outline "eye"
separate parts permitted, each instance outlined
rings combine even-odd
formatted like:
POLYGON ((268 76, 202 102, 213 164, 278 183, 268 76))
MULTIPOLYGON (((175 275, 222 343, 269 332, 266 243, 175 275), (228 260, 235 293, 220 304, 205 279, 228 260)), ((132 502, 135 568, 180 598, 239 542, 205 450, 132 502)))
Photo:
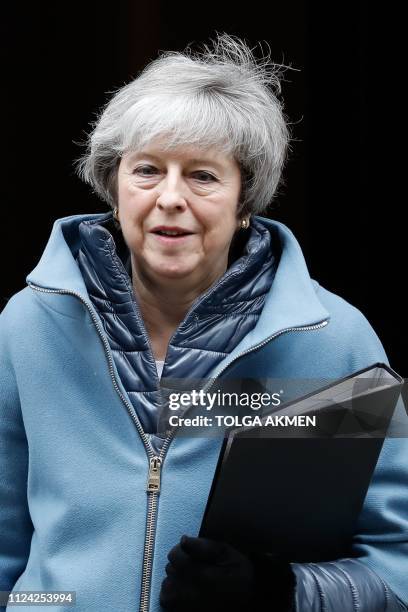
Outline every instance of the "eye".
POLYGON ((133 173, 142 176, 147 177, 152 176, 157 172, 156 168, 150 165, 143 165, 136 167, 133 171, 133 173))
POLYGON ((203 182, 208 182, 217 181, 216 177, 215 177, 211 174, 209 172, 203 171, 197 171, 193 173, 193 175, 198 181, 203 182))

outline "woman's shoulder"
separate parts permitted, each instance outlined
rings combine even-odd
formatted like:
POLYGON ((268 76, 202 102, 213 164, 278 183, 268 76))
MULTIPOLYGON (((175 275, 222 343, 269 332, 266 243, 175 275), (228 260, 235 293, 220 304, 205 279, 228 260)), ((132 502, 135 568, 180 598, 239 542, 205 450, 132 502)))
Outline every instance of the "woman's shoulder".
POLYGON ((330 313, 330 317, 335 319, 336 324, 349 328, 351 325, 354 329, 360 328, 364 331, 373 330, 365 314, 356 306, 340 295, 320 285, 316 280, 312 279, 312 283, 314 287, 317 296, 319 300, 326 309, 330 313))
POLYGON ((316 293, 319 300, 327 310, 330 316, 329 323, 325 329, 325 333, 340 351, 342 347, 349 350, 352 346, 357 356, 364 361, 364 356, 376 355, 378 359, 387 362, 387 357, 384 348, 378 335, 368 318, 360 309, 336 293, 320 285, 317 281, 313 280, 316 293))
POLYGON ((5 359, 11 348, 16 345, 22 345, 31 335, 29 330, 32 330, 33 312, 34 307, 33 298, 30 294, 30 289, 26 287, 8 299, 6 304, 0 314, 0 348, 1 356, 5 359))
POLYGON ((0 315, 0 334, 6 332, 9 337, 18 336, 22 334, 31 334, 40 327, 46 327, 50 325, 52 320, 70 319, 78 322, 90 324, 86 316, 86 310, 79 299, 68 292, 43 288, 28 285, 10 298, 0 315))
POLYGON ((48 301, 54 297, 52 293, 48 294, 45 293, 40 295, 38 291, 34 291, 31 287, 27 286, 8 298, 6 305, 0 313, 0 334, 3 336, 5 332, 8 337, 15 337, 32 333, 34 327, 44 322, 44 314, 47 310, 48 301))
POLYGON ((33 297, 30 288, 27 286, 14 294, 10 298, 6 298, 6 303, 0 314, 0 321, 2 325, 13 325, 14 322, 19 321, 24 318, 24 314, 28 315, 33 307, 33 297))

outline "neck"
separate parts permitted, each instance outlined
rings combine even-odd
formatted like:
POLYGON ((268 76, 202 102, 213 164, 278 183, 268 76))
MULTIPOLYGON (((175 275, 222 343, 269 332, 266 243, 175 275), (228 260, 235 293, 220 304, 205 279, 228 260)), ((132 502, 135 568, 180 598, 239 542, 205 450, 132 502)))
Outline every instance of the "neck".
POLYGON ((152 279, 136 268, 132 256, 132 277, 133 289, 138 301, 145 327, 150 339, 155 359, 164 359, 166 353, 169 340, 190 309, 195 300, 211 286, 220 276, 216 278, 203 278, 199 284, 190 282, 185 279, 152 279))

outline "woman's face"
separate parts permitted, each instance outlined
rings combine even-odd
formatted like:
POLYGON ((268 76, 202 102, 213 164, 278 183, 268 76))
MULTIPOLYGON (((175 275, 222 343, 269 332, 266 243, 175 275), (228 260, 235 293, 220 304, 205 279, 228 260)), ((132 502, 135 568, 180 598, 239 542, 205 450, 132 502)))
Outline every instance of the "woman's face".
POLYGON ((237 209, 241 185, 241 176, 239 166, 235 160, 213 149, 185 146, 168 151, 161 149, 159 143, 152 143, 142 151, 126 153, 122 158, 118 170, 118 215, 124 239, 132 254, 132 263, 138 273, 148 277, 153 281, 183 278, 194 286, 208 286, 223 274, 227 268, 229 247, 233 236, 238 227, 237 209))

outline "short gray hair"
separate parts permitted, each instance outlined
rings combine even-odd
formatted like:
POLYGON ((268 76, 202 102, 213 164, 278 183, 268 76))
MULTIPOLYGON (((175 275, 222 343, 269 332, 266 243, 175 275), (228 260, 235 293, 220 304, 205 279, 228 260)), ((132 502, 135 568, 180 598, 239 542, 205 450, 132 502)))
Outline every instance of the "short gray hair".
POLYGON ((263 212, 272 201, 279 183, 289 144, 289 133, 283 112, 283 105, 278 99, 282 66, 271 63, 269 54, 257 60, 248 45, 237 37, 226 34, 217 34, 211 48, 205 44, 202 51, 193 53, 189 47, 183 52, 164 51, 144 69, 138 77, 116 91, 93 125, 86 143, 86 153, 76 161, 78 175, 93 187, 94 191, 112 207, 117 206, 117 170, 122 155, 128 151, 139 150, 157 137, 165 136, 167 149, 186 144, 218 148, 222 153, 233 156, 240 165, 242 177, 242 191, 238 210, 241 215, 263 212))

